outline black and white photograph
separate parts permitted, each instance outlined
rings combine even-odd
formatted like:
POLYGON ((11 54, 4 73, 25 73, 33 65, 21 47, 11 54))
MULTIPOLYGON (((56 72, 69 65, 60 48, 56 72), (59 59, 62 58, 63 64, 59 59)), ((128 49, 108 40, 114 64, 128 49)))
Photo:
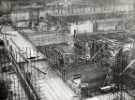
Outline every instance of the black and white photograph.
POLYGON ((0 100, 135 100, 135 0, 0 0, 0 100))

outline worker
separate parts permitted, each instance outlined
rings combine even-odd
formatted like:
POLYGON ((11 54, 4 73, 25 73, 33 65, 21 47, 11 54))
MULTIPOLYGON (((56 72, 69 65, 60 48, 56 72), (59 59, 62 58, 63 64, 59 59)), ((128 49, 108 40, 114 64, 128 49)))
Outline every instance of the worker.
POLYGON ((86 42, 85 47, 86 54, 85 55, 87 59, 87 60, 91 58, 90 54, 90 50, 88 42, 86 42))
POLYGON ((95 52, 95 40, 92 40, 91 51, 90 49, 91 52, 90 53, 91 57, 94 56, 95 52))
POLYGON ((74 29, 74 36, 73 36, 75 40, 76 37, 77 31, 78 30, 74 29))

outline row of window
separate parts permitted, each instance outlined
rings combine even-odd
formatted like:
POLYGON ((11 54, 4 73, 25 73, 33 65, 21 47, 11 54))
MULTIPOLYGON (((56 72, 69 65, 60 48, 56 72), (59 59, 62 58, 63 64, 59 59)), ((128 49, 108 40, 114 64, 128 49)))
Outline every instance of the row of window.
POLYGON ((61 9, 57 9, 51 12, 54 14, 64 14, 62 15, 69 14, 79 14, 84 13, 82 14, 87 13, 92 13, 90 14, 97 13, 107 13, 116 12, 120 12, 127 11, 125 12, 129 11, 133 11, 134 9, 133 5, 118 5, 120 6, 115 6, 101 7, 92 8, 94 7, 80 8, 73 9, 75 8, 61 9))

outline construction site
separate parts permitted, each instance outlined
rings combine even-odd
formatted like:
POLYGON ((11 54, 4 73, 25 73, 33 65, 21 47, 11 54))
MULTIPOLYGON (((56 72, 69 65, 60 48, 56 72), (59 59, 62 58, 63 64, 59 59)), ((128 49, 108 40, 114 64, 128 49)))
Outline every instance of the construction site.
POLYGON ((135 30, 135 0, 0 0, 0 100, 135 100, 135 30))

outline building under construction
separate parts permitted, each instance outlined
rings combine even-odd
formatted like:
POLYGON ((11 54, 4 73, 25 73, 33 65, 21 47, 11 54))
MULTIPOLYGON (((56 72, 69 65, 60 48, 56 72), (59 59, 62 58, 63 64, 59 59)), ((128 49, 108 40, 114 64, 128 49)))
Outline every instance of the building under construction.
POLYGON ((0 100, 135 100, 135 28, 135 1, 133 0, 69 0, 1 0, 0 3, 0 100))

